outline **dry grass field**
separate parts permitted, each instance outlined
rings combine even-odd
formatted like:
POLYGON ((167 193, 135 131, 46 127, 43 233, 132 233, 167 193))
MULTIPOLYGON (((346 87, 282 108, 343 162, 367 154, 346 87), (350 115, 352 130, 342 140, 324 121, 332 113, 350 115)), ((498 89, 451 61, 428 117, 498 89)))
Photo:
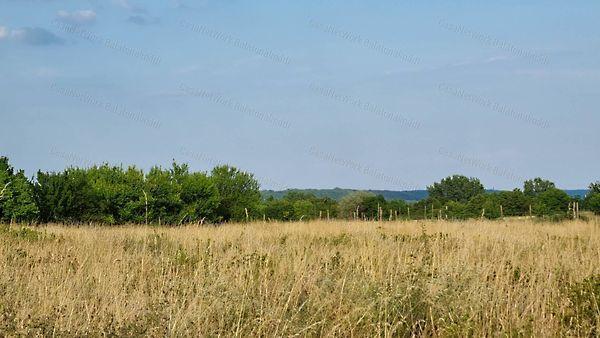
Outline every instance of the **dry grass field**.
POLYGON ((30 230, 4 226, 0 232, 0 331, 1 335, 112 336, 417 336, 594 336, 599 335, 600 249, 600 224, 596 218, 586 222, 542 223, 529 220, 448 222, 395 222, 371 223, 339 221, 302 223, 236 224, 217 227, 195 227, 165 228, 131 226, 121 227, 67 227, 50 225, 30 230))

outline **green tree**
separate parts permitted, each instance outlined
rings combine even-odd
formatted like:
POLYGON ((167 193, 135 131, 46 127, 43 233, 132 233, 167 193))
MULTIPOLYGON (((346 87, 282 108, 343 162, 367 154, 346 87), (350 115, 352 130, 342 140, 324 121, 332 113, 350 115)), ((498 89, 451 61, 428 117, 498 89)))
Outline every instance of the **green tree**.
POLYGON ((0 192, 2 196, 0 200, 1 208, 0 215, 4 221, 27 222, 32 222, 39 216, 39 210, 35 201, 34 194, 33 185, 26 177, 22 170, 13 175, 13 169, 8 164, 8 160, 4 157, 0 162, 3 162, 0 167, 4 174, 0 179, 0 192))
POLYGON ((291 202, 293 202, 301 200, 312 200, 316 199, 315 195, 313 194, 295 190, 289 190, 283 198, 291 202))
POLYGON ((362 206, 362 210, 368 219, 377 219, 379 215, 379 208, 381 208, 383 212, 382 217, 385 217, 385 212, 389 212, 388 211, 387 203, 385 199, 382 195, 372 196, 366 197, 363 201, 362 206))
POLYGON ((357 191, 349 194, 345 196, 339 201, 338 206, 338 215, 343 218, 347 218, 348 219, 353 217, 354 213, 358 211, 358 218, 362 217, 362 213, 365 212, 365 208, 364 203, 367 198, 376 196, 372 193, 364 191, 357 191))
POLYGON ((568 209, 568 205, 571 199, 567 193, 559 189, 554 188, 550 188, 536 196, 534 206, 534 211, 537 216, 545 216, 562 215, 566 215, 568 209))
POLYGON ((92 199, 96 202, 94 205, 94 217, 97 222, 112 224, 121 224, 129 222, 140 222, 143 218, 142 205, 144 177, 143 172, 133 167, 129 167, 126 171, 121 167, 105 165, 95 166, 85 170, 94 195, 92 199))
POLYGON ((315 213, 315 207, 310 199, 303 199, 294 201, 292 205, 293 205, 295 220, 308 220, 316 218, 315 213))
POLYGON ((41 220, 45 222, 53 221, 71 223, 99 221, 98 213, 99 207, 99 203, 88 178, 86 169, 70 168, 61 173, 48 173, 38 172, 36 183, 34 187, 36 201, 40 211, 41 220))
POLYGON ((149 209, 148 216, 150 221, 155 222, 169 224, 177 224, 179 221, 178 217, 182 209, 183 204, 180 197, 180 186, 173 177, 172 172, 158 167, 153 167, 146 176, 144 192, 147 192, 149 209))
POLYGON ((118 215, 121 222, 144 223, 146 214, 145 211, 145 176, 142 170, 137 168, 134 166, 130 166, 127 170, 123 172, 119 190, 118 199, 120 207, 119 210, 118 215))
POLYGON ((210 178, 206 174, 197 172, 198 173, 187 174, 181 181, 181 200, 184 206, 183 207, 181 218, 193 222, 206 220, 209 221, 215 221, 217 218, 217 210, 220 201, 218 189, 210 178))
POLYGON ((283 198, 285 200, 289 202, 294 207, 294 218, 298 219, 302 218, 304 220, 317 219, 320 217, 326 217, 328 211, 330 217, 335 217, 337 213, 337 201, 327 197, 318 198, 314 194, 295 190, 289 190, 283 198))
POLYGON ((468 218, 479 218, 483 214, 485 218, 490 219, 496 219, 500 217, 500 205, 499 196, 496 194, 481 194, 473 197, 466 205, 466 213, 468 218))
POLYGON ((387 209, 392 210, 394 216, 397 212, 398 216, 402 216, 407 215, 408 212, 407 207, 408 207, 407 203, 403 200, 392 200, 387 202, 387 209))
POLYGON ((333 199, 328 197, 324 197, 318 198, 315 197, 312 201, 315 211, 315 217, 322 213, 323 217, 327 217, 327 213, 329 212, 329 218, 333 218, 337 217, 338 203, 333 199))
POLYGON ((3 206, 6 199, 10 192, 9 189, 10 184, 12 184, 13 169, 10 165, 7 157, 0 157, 0 220, 4 219, 4 208, 3 206))
POLYGON ((591 183, 589 187, 589 193, 594 194, 600 194, 600 181, 596 181, 598 182, 591 183))
POLYGON ((457 220, 461 220, 465 219, 469 217, 467 211, 467 205, 463 203, 453 201, 449 201, 446 205, 447 209, 445 208, 444 212, 448 217, 450 219, 457 220))
POLYGON ((261 198, 259 184, 252 174, 238 170, 239 169, 226 165, 214 167, 211 173, 211 179, 217 188, 220 196, 220 203, 217 209, 217 213, 223 221, 243 221, 246 217, 246 208, 250 215, 255 217, 259 216, 261 198))
POLYGON ((596 214, 600 214, 600 193, 592 193, 594 194, 589 194, 586 199, 585 202, 587 209, 588 209, 596 214))
POLYGON ((449 201, 454 201, 464 203, 468 202, 473 197, 485 192, 484 186, 481 183, 478 178, 470 178, 460 175, 454 175, 443 179, 438 184, 437 182, 432 185, 427 187, 430 199, 435 199, 443 204, 449 201))
POLYGON ((285 199, 280 199, 280 200, 270 197, 265 201, 263 210, 265 217, 271 220, 289 221, 293 220, 295 216, 295 212, 293 204, 289 200, 285 199))
POLYGON ((555 188, 555 184, 552 182, 538 177, 532 180, 528 180, 524 182, 524 194, 528 196, 536 196, 542 193, 550 190, 555 188))
POLYGON ((524 194, 520 189, 516 189, 512 191, 504 191, 497 193, 497 195, 500 205, 502 205, 503 209, 504 216, 522 216, 527 215, 529 211, 529 207, 532 203, 532 199, 524 194))
POLYGON ((591 183, 589 187, 589 192, 585 198, 584 203, 585 207, 596 214, 600 214, 600 181, 596 181, 598 182, 591 183))

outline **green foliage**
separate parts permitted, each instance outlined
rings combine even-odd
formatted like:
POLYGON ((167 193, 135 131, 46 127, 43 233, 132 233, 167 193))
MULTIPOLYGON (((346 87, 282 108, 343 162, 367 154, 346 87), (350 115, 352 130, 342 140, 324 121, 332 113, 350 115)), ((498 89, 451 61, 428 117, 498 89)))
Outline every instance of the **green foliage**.
POLYGON ((132 166, 125 170, 121 167, 112 167, 108 165, 96 166, 87 169, 71 168, 59 173, 48 173, 38 172, 35 194, 37 204, 40 208, 40 219, 44 222, 63 222, 67 223, 92 222, 107 224, 143 223, 180 224, 184 222, 214 221, 219 218, 216 211, 220 202, 218 190, 210 177, 203 173, 190 173, 187 166, 174 163, 169 171, 158 167, 153 167, 146 175, 140 170, 132 166))
POLYGON ((596 181, 598 182, 591 183, 589 187, 590 193, 591 194, 600 194, 600 181, 596 181))
POLYGON ((87 178, 91 186, 92 200, 96 204, 92 207, 95 221, 110 224, 120 224, 128 222, 141 222, 141 207, 142 191, 144 183, 144 175, 142 171, 132 167, 125 170, 121 167, 111 167, 107 164, 100 166, 95 166, 87 170, 87 178))
POLYGON ((294 202, 293 201, 293 206, 295 218, 298 220, 308 220, 315 217, 315 208, 313 204, 310 200, 298 200, 294 202))
POLYGON ((39 210, 34 198, 33 187, 31 183, 25 176, 24 171, 19 171, 15 174, 13 169, 6 157, 0 157, 0 221, 33 222, 38 216, 39 210))
POLYGON ((146 176, 145 186, 148 197, 148 203, 149 207, 148 218, 152 222, 171 224, 175 224, 179 221, 178 216, 182 206, 182 202, 179 193, 179 187, 173 176, 172 172, 163 169, 159 167, 153 167, 146 176))
MULTIPOLYGON (((27 179, 23 171, 15 172, 6 157, 0 157, 0 222, 58 222, 73 224, 92 222, 102 224, 146 223, 175 225, 191 223, 255 220, 265 218, 270 220, 293 221, 331 218, 388 219, 404 218, 417 219, 463 219, 484 217, 490 219, 528 215, 531 205, 535 215, 558 220, 567 217, 568 204, 573 201, 566 193, 555 188, 553 183, 539 178, 525 182, 525 193, 518 190, 487 193, 478 179, 455 175, 427 187, 431 196, 412 205, 400 200, 387 201, 383 195, 365 191, 353 191, 338 202, 328 197, 320 197, 303 190, 289 190, 282 199, 268 198, 262 202, 258 183, 251 174, 229 166, 220 166, 213 169, 210 175, 202 172, 191 172, 186 164, 173 163, 170 168, 153 167, 146 173, 132 166, 127 168, 105 164, 88 168, 69 168, 61 172, 38 172, 34 183, 27 179)), ((596 192, 600 183, 593 183, 582 206, 600 214, 600 193, 596 192)))
POLYGON ((17 222, 32 222, 38 217, 39 211, 34 199, 33 190, 33 186, 29 180, 25 176, 24 171, 20 171, 11 178, 11 183, 8 187, 7 192, 3 199, 3 213, 5 217, 17 222))
POLYGON ((266 218, 273 220, 291 221, 296 220, 307 220, 318 219, 319 217, 326 218, 328 211, 331 218, 337 216, 337 203, 332 199, 325 197, 321 198, 317 197, 313 194, 295 191, 291 191, 282 198, 278 200, 272 197, 265 200, 263 204, 263 212, 266 218))
POLYGON ((365 201, 369 198, 374 197, 373 193, 361 191, 357 191, 348 195, 341 199, 338 205, 338 215, 343 218, 347 218, 349 219, 353 217, 354 213, 358 212, 359 218, 365 211, 365 201))
POLYGON ((528 180, 524 182, 524 194, 528 196, 536 196, 549 190, 556 188, 554 183, 548 180, 545 180, 541 178, 536 178, 532 180, 528 180))
POLYGON ((211 173, 212 179, 219 193, 221 202, 217 209, 219 214, 224 221, 241 221, 246 219, 246 209, 250 216, 258 217, 260 209, 261 195, 260 196, 259 184, 252 174, 241 171, 231 166, 223 165, 214 168, 211 173))
POLYGON ((466 212, 468 218, 478 218, 482 216, 484 208, 485 210, 485 216, 489 217, 491 213, 491 210, 495 204, 493 198, 489 195, 484 194, 480 194, 475 196, 469 200, 466 204, 466 212))
POLYGON ((529 207, 532 203, 532 199, 528 197, 519 189, 516 189, 512 191, 504 191, 497 193, 498 201, 502 206, 504 215, 508 217, 513 216, 520 216, 528 214, 529 210, 529 207))
POLYGON ((387 209, 392 210, 393 215, 398 215, 398 217, 403 218, 408 215, 408 209, 407 211, 408 206, 406 202, 402 200, 393 200, 387 202, 387 209))
POLYGON ((450 201, 465 203, 469 201, 473 197, 485 192, 484 187, 478 179, 474 178, 470 178, 460 175, 455 175, 443 179, 440 183, 437 182, 427 188, 429 194, 429 198, 439 201, 443 203, 450 201))
POLYGON ((457 220, 461 220, 466 219, 470 217, 469 213, 467 211, 467 205, 463 203, 453 201, 449 201, 446 205, 447 209, 445 211, 445 215, 447 215, 449 219, 457 220))
POLYGON ((368 219, 375 219, 378 218, 379 208, 387 209, 386 205, 386 201, 382 195, 375 196, 371 196, 367 197, 363 200, 362 207, 363 212, 368 219))
POLYGON ((568 209, 568 205, 571 200, 569 196, 563 191, 555 188, 549 188, 548 190, 540 193, 536 197, 535 202, 533 208, 534 213, 538 216, 551 215, 549 216, 560 215, 566 215, 568 209))
POLYGON ((0 219, 3 215, 3 202, 5 198, 9 193, 8 189, 11 183, 11 178, 13 175, 13 168, 9 165, 8 158, 4 157, 0 157, 0 219))
POLYGON ((192 173, 185 176, 181 181, 181 197, 184 207, 182 211, 183 215, 182 219, 186 219, 192 222, 198 221, 204 219, 211 221, 217 220, 216 211, 220 202, 219 191, 211 179, 205 173, 192 173))
MULTIPOLYGON (((313 195, 319 198, 326 197, 338 201, 347 195, 360 190, 352 189, 344 189, 338 187, 331 189, 290 189, 277 191, 273 190, 262 190, 261 192, 263 199, 267 199, 272 196, 276 199, 281 199, 291 192, 299 192, 313 195)), ((399 200, 409 202, 414 202, 426 199, 428 194, 426 190, 397 191, 387 190, 365 190, 376 195, 382 195, 389 201, 399 200)))
POLYGON ((85 169, 70 168, 61 173, 46 173, 38 172, 37 181, 34 189, 37 202, 40 209, 41 220, 44 222, 54 221, 71 223, 81 221, 86 222, 99 219, 96 213, 98 208, 93 208, 96 204, 96 199, 85 169))
POLYGON ((596 214, 600 214, 600 193, 591 193, 586 197, 585 201, 585 205, 587 209, 595 213, 596 214))
POLYGON ((289 200, 285 199, 278 200, 271 197, 265 201, 264 205, 263 212, 266 218, 273 220, 291 221, 295 220, 295 213, 293 204, 289 200))

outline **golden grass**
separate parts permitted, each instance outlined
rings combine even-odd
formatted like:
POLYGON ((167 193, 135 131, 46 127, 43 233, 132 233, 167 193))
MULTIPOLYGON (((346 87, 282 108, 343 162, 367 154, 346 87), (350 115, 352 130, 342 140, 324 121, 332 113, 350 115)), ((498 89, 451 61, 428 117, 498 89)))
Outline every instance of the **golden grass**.
POLYGON ((0 234, 0 332, 6 335, 84 335, 217 336, 408 336, 412 335, 471 336, 522 335, 528 336, 598 335, 599 311, 593 298, 591 311, 583 314, 574 310, 573 286, 592 276, 600 274, 600 226, 595 218, 589 222, 537 223, 527 220, 487 222, 395 222, 371 223, 339 221, 302 223, 238 224, 215 227, 154 228, 137 226, 76 228, 51 225, 36 230, 46 234, 4 229, 0 234))

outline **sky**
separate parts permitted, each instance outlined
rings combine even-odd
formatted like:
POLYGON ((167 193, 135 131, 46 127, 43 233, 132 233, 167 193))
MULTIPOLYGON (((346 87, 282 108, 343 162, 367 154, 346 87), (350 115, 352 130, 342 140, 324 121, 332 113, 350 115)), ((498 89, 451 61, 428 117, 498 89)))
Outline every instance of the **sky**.
POLYGON ((398 0, 257 1, 229 0, 168 1, 98 0, 0 0, 0 153, 32 177, 40 169, 46 171, 104 163, 149 169, 153 165, 169 167, 173 160, 188 163, 192 170, 208 171, 217 164, 229 164, 255 174, 263 189, 310 188, 336 188, 407 190, 421 189, 453 173, 478 177, 487 188, 506 189, 520 188, 525 179, 541 176, 566 189, 584 188, 600 178, 600 108, 600 1, 434 1, 398 0))

